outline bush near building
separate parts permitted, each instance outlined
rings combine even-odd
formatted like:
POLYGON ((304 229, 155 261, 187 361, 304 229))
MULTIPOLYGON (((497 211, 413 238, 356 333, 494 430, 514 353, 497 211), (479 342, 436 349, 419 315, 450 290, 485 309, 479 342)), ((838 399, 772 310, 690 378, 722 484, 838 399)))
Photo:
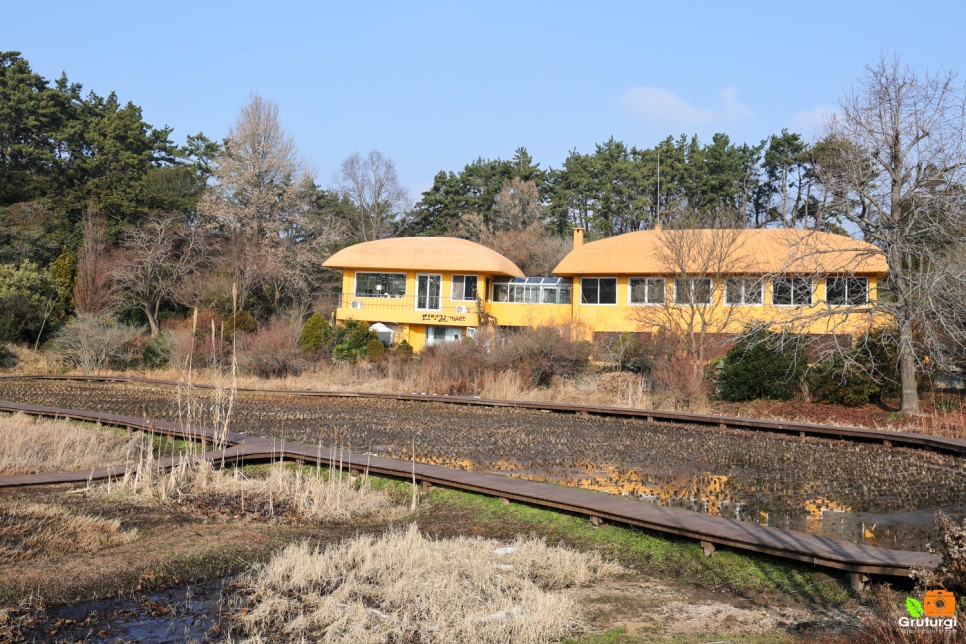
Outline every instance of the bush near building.
POLYGON ((334 345, 332 357, 337 362, 352 362, 360 358, 369 357, 370 341, 379 341, 378 334, 370 330, 368 323, 349 320, 344 325, 335 327, 332 343, 334 345))
POLYGON ((751 330, 741 338, 722 360, 718 380, 719 391, 722 397, 731 401, 745 401, 759 398, 790 400, 800 392, 807 366, 804 343, 799 337, 780 334, 759 328, 751 330))
MULTIPOLYGON (((811 368, 808 377, 810 390, 814 399, 824 403, 857 406, 898 396, 900 379, 895 343, 888 341, 888 336, 893 333, 893 329, 884 329, 862 336, 851 349, 837 353, 828 360, 811 368)), ((926 380, 922 379, 921 386, 925 386, 926 380)))
POLYGON ((333 334, 333 329, 326 319, 319 313, 315 313, 307 320, 302 329, 299 339, 299 345, 304 354, 313 358, 319 358, 330 347, 333 334))

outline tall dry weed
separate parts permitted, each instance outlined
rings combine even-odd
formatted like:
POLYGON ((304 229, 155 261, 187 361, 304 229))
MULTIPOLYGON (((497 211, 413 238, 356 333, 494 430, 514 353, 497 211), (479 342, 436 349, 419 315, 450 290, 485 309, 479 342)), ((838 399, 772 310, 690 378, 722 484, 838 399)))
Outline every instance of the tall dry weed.
POLYGON ((178 505, 202 511, 211 516, 242 517, 281 521, 318 523, 347 522, 358 518, 376 516, 390 518, 400 514, 388 494, 373 489, 368 475, 355 480, 336 474, 321 476, 322 472, 288 467, 281 463, 273 464, 265 475, 248 474, 237 468, 219 469, 210 461, 189 456, 169 471, 160 469, 149 452, 136 468, 132 468, 121 478, 102 488, 108 493, 118 495, 131 495, 163 504, 178 505))

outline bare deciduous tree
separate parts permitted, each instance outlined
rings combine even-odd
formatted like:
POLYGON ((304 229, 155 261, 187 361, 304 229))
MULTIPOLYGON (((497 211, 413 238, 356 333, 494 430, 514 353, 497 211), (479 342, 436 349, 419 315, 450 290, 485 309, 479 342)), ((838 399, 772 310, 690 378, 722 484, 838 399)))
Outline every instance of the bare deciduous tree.
POLYGON ((519 178, 515 178, 510 181, 504 183, 502 188, 495 198, 492 215, 490 218, 492 230, 516 230, 525 229, 537 223, 543 224, 545 217, 545 208, 541 202, 538 187, 534 181, 526 181, 519 178))
POLYGON ((535 222, 525 228, 500 230, 484 234, 480 240, 482 244, 495 250, 515 263, 528 276, 551 275, 552 270, 567 254, 571 249, 571 242, 563 237, 555 234, 540 222, 535 222))
POLYGON ((82 242, 78 251, 77 270, 73 293, 74 308, 81 313, 98 313, 104 310, 110 305, 111 293, 109 278, 110 273, 106 226, 103 215, 96 211, 92 203, 84 213, 82 242))
POLYGON ((642 302, 647 298, 648 304, 634 308, 634 319, 644 331, 657 331, 676 341, 681 351, 702 366, 711 356, 711 352, 727 333, 733 335, 743 332, 753 321, 748 307, 741 307, 742 298, 761 302, 763 277, 757 269, 758 263, 751 249, 743 245, 741 229, 695 229, 663 230, 657 233, 661 238, 655 249, 655 257, 660 268, 659 286, 645 283, 640 284, 642 302), (733 290, 730 299, 725 290, 729 288, 733 290), (735 298, 736 289, 740 290, 742 297, 735 298))
POLYGON ((173 299, 183 281, 201 271, 208 263, 207 255, 208 247, 204 235, 195 228, 186 225, 182 216, 175 214, 149 217, 136 226, 131 227, 124 232, 122 240, 125 256, 113 270, 113 279, 117 289, 130 304, 139 308, 144 312, 148 320, 152 337, 159 334, 158 315, 162 302, 173 299))
POLYGON ((898 346, 901 380, 901 411, 918 414, 917 372, 926 351, 935 358, 966 347, 964 328, 949 321, 962 318, 963 302, 955 301, 955 293, 941 276, 957 263, 950 260, 966 240, 966 210, 964 206, 966 93, 952 72, 919 75, 895 59, 884 58, 867 68, 866 74, 842 100, 839 112, 829 119, 825 141, 834 152, 820 167, 822 182, 840 203, 850 204, 838 215, 861 232, 865 240, 877 246, 886 257, 890 275, 890 297, 878 297, 875 310, 893 320, 898 331, 898 346))
POLYGON ((405 210, 410 207, 410 198, 405 188, 400 184, 393 161, 377 150, 372 150, 364 157, 356 151, 343 161, 333 180, 337 191, 353 203, 355 222, 353 231, 360 240, 368 241, 390 237, 396 234, 405 210))
POLYGON ((242 109, 235 126, 229 131, 224 153, 217 161, 213 175, 214 183, 199 204, 199 213, 208 227, 226 240, 225 259, 238 290, 239 305, 244 308, 246 300, 257 285, 265 286, 277 306, 286 294, 304 287, 305 275, 302 269, 319 240, 319 235, 306 235, 304 231, 314 225, 306 217, 317 191, 310 175, 304 168, 297 154, 293 139, 282 130, 277 104, 254 94, 242 109))

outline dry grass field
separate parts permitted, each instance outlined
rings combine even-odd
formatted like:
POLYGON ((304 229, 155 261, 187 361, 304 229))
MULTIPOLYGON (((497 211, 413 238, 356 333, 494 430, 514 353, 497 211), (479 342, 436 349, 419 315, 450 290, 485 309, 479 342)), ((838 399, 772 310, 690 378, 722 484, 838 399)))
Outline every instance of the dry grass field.
POLYGON ((17 503, 0 503, 0 562, 28 561, 32 559, 74 553, 90 553, 114 546, 130 543, 136 539, 138 533, 137 529, 123 529, 119 519, 108 519, 77 514, 60 505, 21 502, 17 503))
POLYGON ((361 536, 319 549, 304 542, 291 545, 239 580, 239 598, 233 618, 244 634, 262 640, 283 642, 296 640, 356 643, 379 641, 418 642, 549 642, 586 629, 582 608, 567 591, 625 571, 618 565, 603 561, 597 553, 583 553, 530 538, 518 538, 508 545, 493 539, 461 537, 434 540, 423 536, 414 524, 407 529, 393 529, 379 536, 361 536))
POLYGON ((122 464, 139 458, 144 448, 144 439, 141 435, 64 421, 40 419, 21 414, 12 415, 0 414, 0 476, 61 471, 79 471, 101 466, 122 464))

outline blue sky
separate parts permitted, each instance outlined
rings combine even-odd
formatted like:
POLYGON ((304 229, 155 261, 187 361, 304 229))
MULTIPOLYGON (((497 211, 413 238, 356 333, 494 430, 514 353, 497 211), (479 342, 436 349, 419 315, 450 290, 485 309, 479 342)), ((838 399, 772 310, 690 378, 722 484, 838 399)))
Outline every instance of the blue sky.
POLYGON ((252 91, 278 103, 284 125, 322 186, 327 186, 344 156, 377 148, 394 160, 403 183, 418 197, 440 169, 457 170, 477 157, 509 158, 517 146, 525 146, 543 167, 559 167, 571 149, 587 152, 612 135, 630 145, 649 147, 669 134, 698 134, 704 141, 720 130, 736 141, 754 143, 786 127, 812 138, 824 114, 873 60, 895 51, 916 70, 954 69, 966 74, 966 50, 961 41, 966 8, 956 2, 681 2, 359 2, 293 4, 282 2, 7 2, 0 13, 0 49, 21 51, 36 71, 53 80, 61 73, 102 95, 115 90, 121 99, 140 105, 149 124, 173 126, 175 141, 200 130, 212 138, 223 138, 252 91))

